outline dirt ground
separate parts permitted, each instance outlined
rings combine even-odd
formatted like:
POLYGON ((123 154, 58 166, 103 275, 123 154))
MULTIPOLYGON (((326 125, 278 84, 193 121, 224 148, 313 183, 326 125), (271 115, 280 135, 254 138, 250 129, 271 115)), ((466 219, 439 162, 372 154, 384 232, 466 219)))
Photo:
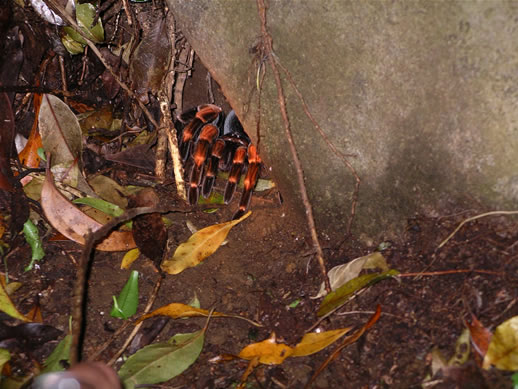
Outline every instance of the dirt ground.
MULTIPOLYGON (((382 311, 379 321, 359 340, 345 349, 316 379, 313 388, 421 388, 425 378, 431 375, 431 351, 437 347, 447 359, 455 353, 455 344, 472 312, 489 330, 518 313, 518 219, 511 216, 491 216, 468 223, 440 250, 437 246, 466 218, 487 211, 477 204, 471 209, 451 209, 449 213, 433 216, 418 215, 407 221, 407 228, 395 239, 367 244, 352 236, 344 236, 340 242, 325 242, 324 253, 328 269, 380 249, 389 266, 403 274, 427 272, 425 276, 408 276, 385 280, 369 287, 320 324, 318 328, 324 330, 364 325, 379 303, 382 311), (439 272, 458 270, 447 275, 439 272)), ((252 215, 231 231, 226 244, 200 265, 176 275, 165 275, 153 308, 173 302, 187 303, 197 295, 203 308, 241 315, 262 323, 263 327, 257 328, 242 320, 217 318, 211 320, 200 358, 184 373, 158 388, 235 388, 246 368, 248 362, 238 360, 215 364, 209 360, 223 353, 237 354, 247 344, 265 339, 274 331, 279 340, 294 345, 318 319, 316 315, 321 299, 311 299, 318 291, 322 279, 310 242, 307 226, 293 222, 291 213, 280 203, 278 191, 274 190, 255 194, 252 200, 252 215), (294 308, 289 305, 296 300, 301 301, 294 308)), ((66 332, 72 307, 72 292, 82 248, 77 243, 49 239, 55 233, 40 226, 46 254, 35 271, 23 272, 31 255, 30 247, 21 239, 13 240, 6 266, 12 279, 22 282, 23 286, 14 297, 17 307, 24 313, 39 300, 44 322, 66 332)), ((123 253, 95 252, 89 279, 87 318, 83 358, 88 360, 105 341, 109 341, 123 321, 109 316, 113 295, 118 295, 130 273, 119 268, 123 253)), ((332 350, 332 346, 308 357, 289 358, 279 366, 259 365, 248 379, 248 388, 302 388, 332 350)), ((488 372, 480 369, 476 355, 472 351, 469 363, 447 374, 436 375, 434 388, 512 388, 510 374, 493 369, 488 372)), ((238 204, 236 199, 227 207, 210 214, 198 210, 192 213, 167 215, 172 224, 168 229, 170 253, 191 235, 185 221, 189 221, 199 228, 230 220, 238 204)), ((85 85, 93 85, 103 68, 89 52, 90 68, 82 87, 73 79, 81 74, 82 56, 65 57, 70 90, 81 89, 84 103, 99 106, 110 103, 104 95, 85 85)), ((149 176, 151 172, 103 161, 102 169, 123 183, 136 182, 145 174, 164 202, 175 198, 174 184, 160 185, 149 176)), ((183 106, 188 107, 207 102, 206 70, 196 62, 192 77, 187 80, 183 106)), ((140 274, 140 295, 139 314, 144 309, 159 274, 150 260, 141 257, 133 266, 140 274)), ((27 375, 31 357, 42 363, 57 344, 58 338, 33 351, 31 356, 21 353, 13 356, 14 375, 27 375)), ((196 331, 204 326, 205 319, 169 320, 154 342, 168 339, 175 334, 196 331)), ((130 332, 130 327, 117 337, 96 360, 108 361, 119 349, 130 332)), ((60 80, 56 68, 50 68, 47 78, 60 80)), ((217 94, 216 103, 228 108, 217 94)), ((17 116, 17 125, 28 119, 17 116)), ((145 327, 161 319, 149 319, 145 327)), ((34 211, 42 213, 37 205, 32 205, 34 211)), ((15 101, 21 103, 21 94, 15 101)))

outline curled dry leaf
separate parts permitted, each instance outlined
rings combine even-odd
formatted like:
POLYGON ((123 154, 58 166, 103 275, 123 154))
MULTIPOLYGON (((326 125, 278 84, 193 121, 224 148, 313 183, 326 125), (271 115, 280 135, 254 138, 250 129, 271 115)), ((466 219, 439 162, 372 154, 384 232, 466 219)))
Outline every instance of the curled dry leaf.
MULTIPOLYGON (((373 253, 354 259, 347 263, 333 267, 328 273, 329 280, 332 292, 337 289, 349 281, 358 276, 363 269, 371 269, 378 268, 382 271, 386 271, 389 270, 385 259, 380 252, 373 252, 373 253)), ((318 294, 310 298, 314 299, 322 297, 326 295, 325 284, 322 283, 318 294)))
POLYGON ((216 251, 225 239, 231 228, 249 216, 252 212, 250 211, 238 219, 223 223, 207 227, 198 231, 189 238, 187 242, 182 243, 176 250, 171 259, 166 259, 161 265, 162 270, 170 274, 177 274, 190 267, 194 267, 216 251))
MULTIPOLYGON (((85 234, 95 231, 102 227, 102 224, 85 214, 64 197, 55 186, 52 174, 48 168, 46 176, 43 186, 41 196, 41 204, 46 217, 53 227, 69 239, 81 244, 85 244, 85 234)), ((102 241, 95 247, 99 250, 106 251, 125 251, 136 247, 131 231, 113 231, 102 241)))

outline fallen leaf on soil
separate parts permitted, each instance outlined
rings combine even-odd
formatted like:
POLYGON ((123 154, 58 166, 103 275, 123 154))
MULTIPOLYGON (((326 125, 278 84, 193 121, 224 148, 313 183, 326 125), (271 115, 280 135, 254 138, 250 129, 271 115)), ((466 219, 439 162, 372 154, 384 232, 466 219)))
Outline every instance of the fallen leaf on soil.
POLYGON ((492 334, 472 313, 471 323, 465 320, 464 319, 464 323, 469 330, 472 344, 475 350, 480 356, 482 358, 484 358, 486 354, 491 340, 492 334))
POLYGON ((145 384, 149 385, 158 384, 169 380, 177 376, 187 369, 199 356, 203 347, 205 331, 201 330, 193 333, 181 334, 177 334, 166 342, 154 344, 145 347, 135 353, 123 364, 118 373, 121 380, 124 384, 125 389, 133 389, 136 385, 145 384))
POLYGON ((130 317, 135 314, 137 310, 139 297, 138 278, 139 273, 136 270, 132 271, 128 280, 124 286, 117 300, 114 296, 114 305, 110 313, 110 316, 118 318, 126 319, 130 317))
POLYGON ((301 341, 296 345, 291 356, 304 356, 313 354, 323 349, 337 340, 348 332, 352 329, 352 327, 349 327, 340 329, 317 333, 309 333, 305 334, 301 341))
POLYGON ((212 317, 219 317, 236 318, 244 320, 256 326, 263 326, 251 320, 241 316, 237 315, 233 315, 216 312, 210 312, 206 310, 183 304, 179 303, 172 303, 165 306, 159 308, 150 313, 146 314, 142 316, 136 321, 135 325, 139 324, 142 321, 155 316, 168 316, 174 319, 192 317, 209 317, 209 315, 212 317))
POLYGON ((140 255, 140 251, 137 247, 125 253, 121 262, 121 269, 129 269, 132 263, 136 261, 140 255))
POLYGON ((52 352, 45 361, 44 366, 42 373, 46 373, 51 372, 60 371, 64 370, 64 365, 62 361, 69 362, 71 343, 72 345, 72 335, 67 334, 57 345, 52 352))
POLYGON ((493 335, 483 362, 483 368, 488 369, 492 365, 501 370, 518 370, 518 316, 514 316, 501 324, 497 327, 493 335))
POLYGON ((273 364, 280 364, 293 353, 293 348, 285 344, 277 342, 275 333, 272 333, 270 337, 263 341, 251 344, 242 349, 237 356, 243 359, 250 360, 257 359, 259 363, 272 365, 273 364))
MULTIPOLYGON (((337 289, 349 281, 358 276, 363 269, 374 269, 378 268, 382 271, 386 271, 389 270, 385 259, 380 252, 375 252, 355 259, 345 264, 339 265, 334 267, 328 272, 328 276, 332 292, 337 289)), ((327 294, 324 283, 322 283, 319 292, 315 297, 310 297, 313 299, 319 298, 324 296, 327 294)))
POLYGON ((32 254, 30 264, 24 268, 25 271, 29 271, 33 268, 35 261, 41 260, 45 255, 42 244, 38 229, 31 220, 32 219, 27 219, 24 225, 23 231, 26 241, 30 244, 32 254))
POLYGON ((194 234, 185 242, 179 245, 171 259, 166 259, 161 265, 161 269, 169 274, 177 274, 190 267, 194 267, 217 250, 225 239, 232 227, 251 215, 251 210, 239 219, 207 227, 198 231, 194 234))
POLYGON ((324 298, 316 315, 320 317, 329 313, 343 305, 350 297, 354 293, 366 287, 382 280, 400 274, 397 270, 392 269, 381 273, 372 273, 359 276, 351 280, 336 290, 331 292, 324 298))
POLYGON ((242 349, 237 357, 249 360, 256 360, 260 363, 265 364, 281 364, 286 358, 311 355, 317 353, 336 341, 352 329, 351 327, 317 333, 311 333, 305 334, 301 341, 295 347, 291 347, 282 343, 277 343, 275 333, 272 333, 270 337, 263 341, 251 344, 242 349))
POLYGON ((3 285, 0 282, 0 311, 4 312, 10 316, 25 322, 31 321, 17 310, 9 296, 5 290, 3 285))
MULTIPOLYGON (((102 225, 87 215, 82 212, 62 195, 57 189, 54 184, 53 175, 47 167, 47 174, 43 186, 41 196, 41 205, 48 220, 53 227, 69 239, 84 245, 85 241, 85 235, 95 231, 102 227, 102 225)), ((136 247, 131 231, 113 231, 102 241, 95 248, 104 251, 125 251, 136 247)))
POLYGON ((319 374, 334 360, 338 357, 343 349, 349 345, 355 342, 370 328, 378 321, 381 314, 381 307, 382 306, 378 305, 375 312, 369 319, 366 324, 349 336, 343 339, 341 343, 336 347, 328 357, 315 372, 311 378, 307 383, 304 388, 309 388, 319 374))

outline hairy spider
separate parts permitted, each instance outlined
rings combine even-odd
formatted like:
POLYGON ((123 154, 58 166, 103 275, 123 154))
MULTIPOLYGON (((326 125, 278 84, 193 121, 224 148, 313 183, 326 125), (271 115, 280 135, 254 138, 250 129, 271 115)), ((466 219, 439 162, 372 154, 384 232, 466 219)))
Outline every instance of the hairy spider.
POLYGON ((189 189, 188 196, 189 203, 193 206, 198 200, 200 190, 203 197, 207 198, 211 194, 218 171, 230 171, 224 193, 224 203, 228 204, 232 199, 242 174, 245 174, 243 191, 240 201, 238 210, 234 215, 233 220, 240 217, 248 210, 253 190, 259 177, 261 166, 261 159, 255 147, 246 133, 233 110, 226 117, 220 107, 206 103, 183 113, 178 119, 186 125, 183 129, 179 129, 179 144, 181 156, 184 162, 190 161, 192 165, 188 174, 189 189))

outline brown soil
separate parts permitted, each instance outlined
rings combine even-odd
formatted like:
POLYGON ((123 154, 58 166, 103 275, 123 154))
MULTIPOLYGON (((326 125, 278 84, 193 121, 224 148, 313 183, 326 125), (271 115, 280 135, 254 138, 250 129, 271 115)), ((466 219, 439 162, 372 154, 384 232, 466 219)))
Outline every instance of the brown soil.
MULTIPOLYGON (((325 242, 324 252, 328 269, 381 248, 389 266, 403 273, 430 272, 426 277, 411 276, 385 280, 366 289, 318 326, 323 330, 364 325, 379 303, 382 311, 381 318, 362 338, 344 350, 315 380, 314 388, 420 388, 424 379, 431 374, 431 351, 437 347, 448 359, 455 351, 455 344, 472 312, 487 328, 493 329, 505 320, 518 314, 518 223, 516 218, 497 216, 477 220, 464 226, 446 246, 438 251, 437 246, 462 220, 484 210, 451 209, 451 214, 435 217, 415 216, 397 240, 364 244, 352 236, 344 236, 342 242, 325 242), (463 269, 471 271, 448 274, 432 273, 463 269)), ((246 344, 265 339, 274 331, 280 341, 295 344, 317 320, 316 312, 321 300, 313 300, 322 280, 318 265, 313 257, 307 227, 292 222, 292 215, 280 203, 276 190, 256 195, 252 201, 252 215, 230 232, 227 244, 200 265, 175 276, 166 275, 153 308, 173 302, 188 303, 196 294, 203 308, 245 316, 264 324, 260 329, 240 320, 215 318, 211 320, 201 356, 186 372, 160 387, 225 388, 234 387, 246 369, 247 363, 239 360, 217 364, 210 363, 210 359, 224 353, 237 354, 246 344), (301 301, 295 308, 288 307, 295 300, 301 301)), ((50 241, 47 236, 43 241, 46 254, 36 271, 22 272, 30 257, 30 247, 18 239, 7 264, 10 276, 24 283, 14 298, 17 305, 23 313, 39 299, 45 322, 66 332, 72 307, 71 296, 77 269, 71 259, 80 260, 81 246, 67 241, 50 241)), ((83 356, 86 360, 122 326, 122 321, 109 316, 113 296, 118 295, 130 272, 119 268, 123 253, 106 253, 96 252, 89 279, 87 322, 83 356)), ((302 388, 332 350, 332 346, 314 355, 288 359, 279 366, 258 366, 248 380, 248 388, 302 388)), ((468 364, 447 376, 439 374, 435 388, 512 388, 510 374, 494 370, 488 372, 479 369, 476 355, 472 353, 468 364)), ((229 207, 212 214, 198 212, 171 215, 172 225, 168 230, 170 251, 190 236, 185 223, 188 219, 199 228, 229 220, 237 205, 235 200, 229 207)), ((149 259, 141 259, 132 267, 140 272, 140 314, 146 304, 159 275, 149 259)), ((204 103, 202 90, 206 90, 205 69, 197 62, 192 78, 187 83, 185 107, 204 103)), ((204 327, 205 319, 174 320, 170 319, 155 341, 165 340, 177 333, 191 332, 204 327)), ((97 360, 107 361, 121 346, 130 330, 126 330, 97 360)), ((55 340, 36 350, 34 355, 41 364, 56 344, 55 340)), ((110 165, 109 173, 117 171, 134 178, 138 172, 121 165, 110 165)), ((174 185, 157 188, 162 199, 174 198, 174 185)), ((26 370, 23 355, 14 355, 14 365, 26 370)), ((90 99, 106 99, 100 94, 90 99)), ((69 61, 82 61, 78 56, 69 61)))

